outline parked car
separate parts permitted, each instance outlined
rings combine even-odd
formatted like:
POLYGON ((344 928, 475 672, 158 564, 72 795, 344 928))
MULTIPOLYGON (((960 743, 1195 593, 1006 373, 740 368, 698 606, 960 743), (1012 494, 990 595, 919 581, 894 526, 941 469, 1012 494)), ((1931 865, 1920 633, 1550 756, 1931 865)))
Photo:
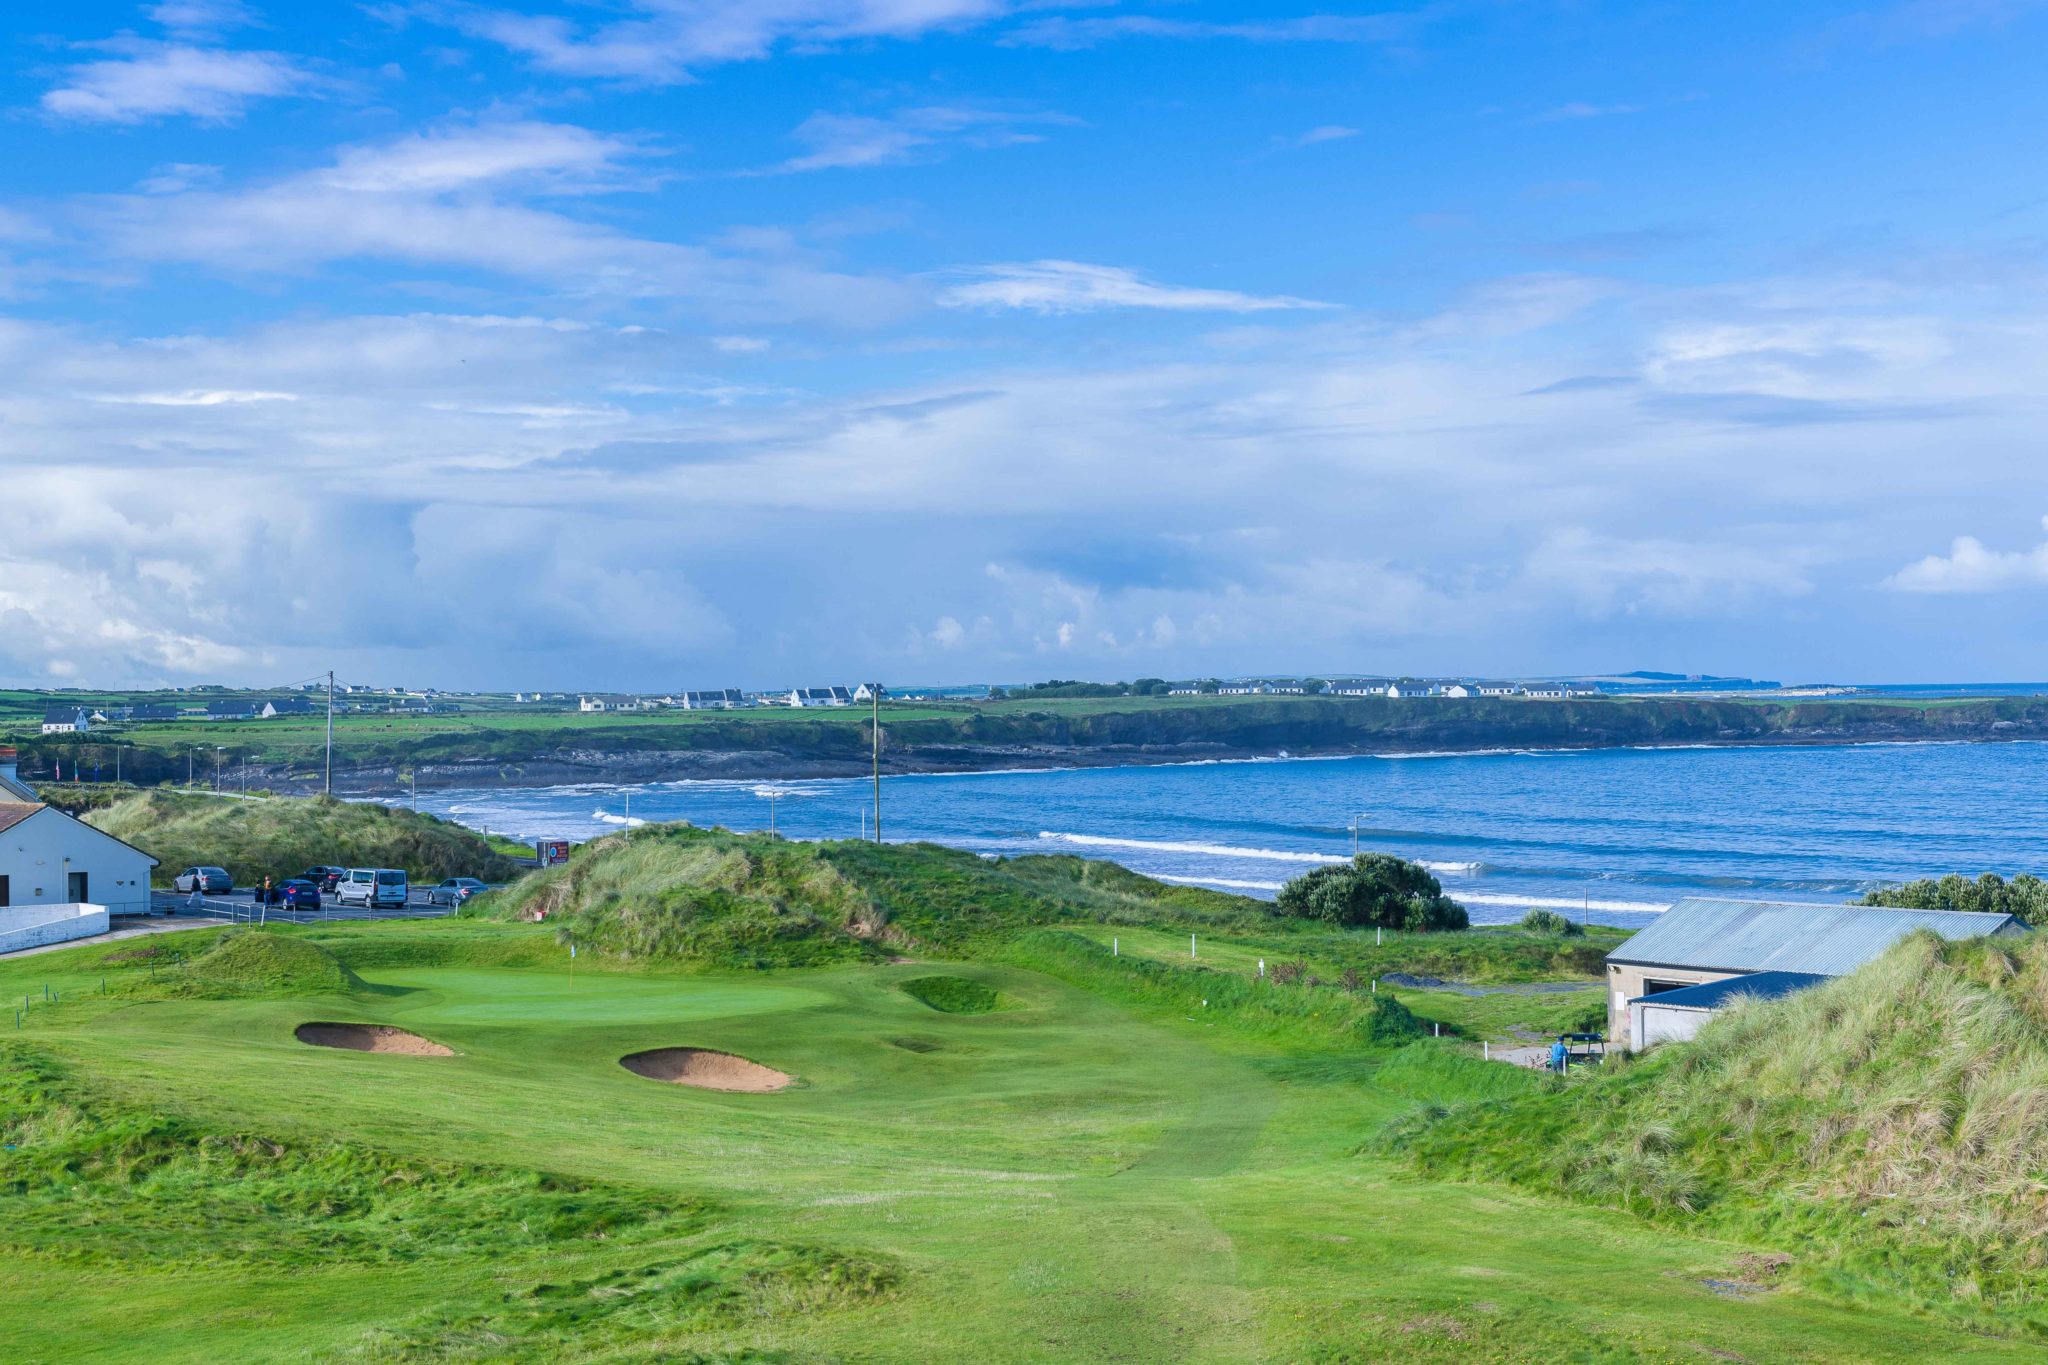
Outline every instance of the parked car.
POLYGON ((336 866, 315 866, 300 874, 298 879, 312 882, 322 893, 331 894, 335 891, 339 879, 347 874, 348 869, 336 866))
POLYGON ((181 871, 173 880, 173 889, 180 894, 189 894, 196 888, 203 895, 228 894, 233 891, 233 879, 225 869, 215 866, 194 866, 181 871))
POLYGON ((403 870, 354 868, 337 884, 336 899, 340 904, 357 904, 372 908, 404 908, 409 902, 409 884, 407 875, 403 870))
POLYGON ((479 879, 467 877, 458 877, 445 880, 429 891, 428 900, 431 905, 457 907, 463 904, 474 895, 481 894, 489 889, 488 885, 479 879))
POLYGON ((310 878, 302 877, 287 880, 268 888, 267 896, 264 888, 258 887, 253 894, 255 901, 294 910, 312 910, 321 908, 321 897, 318 884, 310 878))

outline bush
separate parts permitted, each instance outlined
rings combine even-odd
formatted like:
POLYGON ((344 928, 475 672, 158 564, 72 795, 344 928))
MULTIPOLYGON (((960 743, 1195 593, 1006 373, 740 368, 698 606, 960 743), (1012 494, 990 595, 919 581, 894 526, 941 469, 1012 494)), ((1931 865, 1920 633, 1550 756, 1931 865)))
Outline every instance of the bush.
POLYGON ((1444 895, 1439 881, 1420 865, 1391 855, 1363 852, 1348 863, 1317 868, 1288 882, 1280 891, 1275 905, 1285 915, 1320 920, 1348 928, 1377 927, 1413 931, 1465 929, 1470 922, 1464 909, 1444 895))
POLYGON ((1585 932, 1582 926, 1555 911, 1546 909, 1535 909, 1528 912, 1520 922, 1520 927, 1528 931, 1566 936, 1580 936, 1585 932))
POLYGON ((1000 1002, 1000 995, 996 990, 982 983, 955 976, 927 976, 899 982, 899 988, 905 993, 930 1008, 942 1012, 958 1014, 983 1014, 995 1010, 1000 1002))
POLYGON ((1863 905, 1911 909, 1937 909, 2011 914, 2033 927, 2048 925, 2048 882, 2029 874, 2019 874, 2008 881, 1995 873, 1985 872, 1973 881, 1953 872, 1937 880, 1925 879, 1868 892, 1861 901, 1863 905))

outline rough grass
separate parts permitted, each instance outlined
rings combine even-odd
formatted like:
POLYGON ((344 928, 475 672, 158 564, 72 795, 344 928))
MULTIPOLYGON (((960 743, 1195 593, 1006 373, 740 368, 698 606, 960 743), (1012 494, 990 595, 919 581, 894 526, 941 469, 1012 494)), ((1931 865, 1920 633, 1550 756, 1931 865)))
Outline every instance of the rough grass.
POLYGON ((1929 1308, 2048 1335, 2048 1036, 2048 940, 1957 943, 1919 934, 1851 976, 1785 999, 1733 1007, 1690 1044, 1671 1045, 1523 1097, 1421 1114, 1391 1129, 1384 1146, 1424 1173, 1506 1180, 1666 1221, 1800 1250, 1801 1277, 1840 1293, 1878 1297, 1901 1293, 1929 1308))
POLYGON ((88 823, 159 858, 154 881, 163 886, 188 865, 213 865, 227 868, 240 886, 258 883, 267 875, 277 882, 317 865, 392 867, 407 870, 415 882, 431 882, 454 876, 473 876, 492 882, 508 880, 520 870, 473 831, 432 816, 381 806, 318 798, 273 798, 243 801, 152 790, 89 812, 88 823))
POLYGON ((0 1246, 94 1264, 143 1260, 262 1262, 268 1266, 319 1267, 331 1261, 408 1262, 430 1257, 487 1255, 587 1241, 683 1234, 703 1225, 706 1210, 692 1201, 501 1167, 403 1157, 344 1142, 214 1127, 90 1096, 49 1052, 24 1044, 0 1044, 0 1185, 6 1216, 0 1219, 0 1246))
POLYGON ((937 975, 909 979, 899 983, 899 989, 930 1008, 944 1013, 973 1015, 992 1012, 999 1006, 1001 998, 999 992, 983 983, 956 976, 937 975))

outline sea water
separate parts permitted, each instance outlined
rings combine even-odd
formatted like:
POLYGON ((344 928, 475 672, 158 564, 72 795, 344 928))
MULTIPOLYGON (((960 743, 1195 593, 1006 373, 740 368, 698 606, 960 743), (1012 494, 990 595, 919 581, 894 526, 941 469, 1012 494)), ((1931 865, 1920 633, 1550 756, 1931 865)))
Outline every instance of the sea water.
MULTIPOLYGON (((1511 920, 1538 905, 1603 923, 1639 926, 1686 894, 1839 902, 1881 883, 1952 872, 2048 870, 2048 747, 2034 742, 1783 747, 1708 747, 1262 760, 1098 769, 884 777, 882 827, 888 840, 927 839, 991 855, 1062 853, 1110 859, 1157 878, 1271 897, 1288 877, 1349 855, 1356 844, 1423 862, 1481 923, 1511 920)), ((873 790, 867 778, 421 791, 420 807, 516 837, 588 839, 633 823, 676 820, 755 831, 773 825, 789 838, 853 838, 871 832, 873 790)))

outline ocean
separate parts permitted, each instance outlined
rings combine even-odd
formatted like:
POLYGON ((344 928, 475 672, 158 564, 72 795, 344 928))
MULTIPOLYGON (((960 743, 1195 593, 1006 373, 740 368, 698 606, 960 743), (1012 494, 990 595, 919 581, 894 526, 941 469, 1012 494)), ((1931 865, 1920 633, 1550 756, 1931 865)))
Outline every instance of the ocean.
MULTIPOLYGON (((883 832, 890 840, 927 839, 988 854, 1067 853, 1113 860, 1160 879, 1271 896, 1289 876, 1351 854, 1355 820, 1359 846, 1424 862, 1479 923, 1508 921, 1539 905, 1602 923, 1638 927, 1686 894, 1839 902, 1881 883, 1957 871, 2048 871, 2048 749, 2037 742, 1820 747, 1660 748, 1261 760, 1100 769, 884 777, 883 832)), ((793 838, 854 838, 868 832, 873 792, 867 779, 423 790, 420 808, 516 837, 587 839, 642 821, 685 820, 747 831, 771 826, 793 838)))

